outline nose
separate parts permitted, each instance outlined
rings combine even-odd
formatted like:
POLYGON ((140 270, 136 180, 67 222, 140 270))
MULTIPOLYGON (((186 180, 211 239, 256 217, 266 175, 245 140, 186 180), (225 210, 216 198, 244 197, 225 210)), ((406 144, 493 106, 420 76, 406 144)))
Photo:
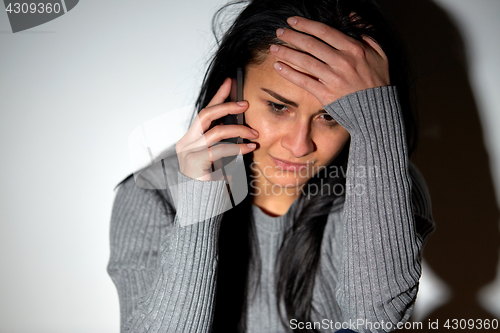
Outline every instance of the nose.
POLYGON ((281 137, 281 146, 290 151, 292 155, 296 158, 300 158, 307 155, 311 153, 315 150, 315 145, 312 139, 311 134, 311 125, 308 120, 304 120, 293 123, 295 125, 289 127, 285 134, 281 137))

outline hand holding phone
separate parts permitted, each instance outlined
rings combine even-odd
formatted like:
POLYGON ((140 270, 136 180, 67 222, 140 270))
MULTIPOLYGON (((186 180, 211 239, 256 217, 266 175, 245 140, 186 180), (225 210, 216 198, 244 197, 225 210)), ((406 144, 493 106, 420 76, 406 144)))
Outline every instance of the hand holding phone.
MULTIPOLYGON (((247 126, 243 126, 243 113, 248 109, 248 103, 244 102, 240 106, 236 101, 226 102, 231 92, 231 79, 226 79, 208 105, 201 110, 186 134, 177 142, 176 147, 180 169, 183 174, 191 178, 205 181, 213 180, 216 164, 220 164, 219 168, 224 172, 222 158, 247 154, 255 149, 256 145, 252 143, 248 144, 242 143, 243 139, 254 140, 258 137, 258 133, 247 126), (227 125, 210 126, 217 120, 229 115, 228 119, 224 121, 231 122, 227 125), (235 144, 223 144, 222 141, 231 139, 236 140, 235 144)), ((236 93, 236 98, 242 98, 242 88, 243 82, 241 71, 240 78, 240 89, 238 89, 238 76, 236 80, 236 86, 240 96, 236 93)))

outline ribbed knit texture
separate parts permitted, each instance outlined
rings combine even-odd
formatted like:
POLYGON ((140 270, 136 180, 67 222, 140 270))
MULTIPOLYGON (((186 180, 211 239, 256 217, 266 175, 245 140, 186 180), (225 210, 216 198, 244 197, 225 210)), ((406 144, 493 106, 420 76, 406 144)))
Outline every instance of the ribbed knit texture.
POLYGON ((226 204, 226 186, 224 181, 210 182, 194 181, 179 173, 179 201, 176 217, 167 212, 162 198, 152 190, 145 190, 134 185, 133 178, 123 184, 115 200, 111 230, 111 245, 112 251, 108 271, 116 285, 120 296, 122 332, 209 332, 213 311, 217 255, 217 235, 223 209, 226 204), (158 258, 155 262, 149 258, 158 258), (205 215, 213 218, 204 219, 205 215))
MULTIPOLYGON (((336 322, 347 322, 362 319, 373 323, 382 321, 395 323, 408 320, 415 301, 421 269, 420 262, 425 241, 434 228, 429 197, 424 180, 418 171, 408 160, 402 116, 395 87, 381 87, 354 93, 326 106, 325 110, 352 134, 348 164, 345 203, 329 215, 322 243, 320 266, 313 293, 314 321, 326 319, 336 322)), ((179 174, 179 189, 176 212, 165 190, 148 190, 137 187, 132 176, 120 186, 113 209, 111 225, 111 254, 108 271, 117 287, 120 303, 122 332, 209 332, 213 319, 217 257, 217 241, 219 224, 228 199, 224 181, 202 183, 179 174)), ((262 265, 260 287, 254 299, 248 299, 247 332, 284 332, 276 307, 274 277, 275 260, 285 232, 291 225, 292 206, 288 213, 276 218, 268 216, 257 207, 253 206, 262 265)), ((357 331, 384 331, 359 327, 357 331)), ((166 172, 176 172, 174 167, 166 172)))
POLYGON ((278 310, 276 306, 275 270, 275 264, 279 249, 283 241, 285 232, 292 226, 293 222, 290 218, 293 214, 297 201, 297 199, 285 215, 276 217, 272 217, 266 214, 258 207, 254 204, 252 207, 259 247, 259 251, 261 258, 261 270, 259 286, 254 297, 248 300, 247 324, 247 332, 283 332, 283 328, 279 318, 278 310))
POLYGON ((409 318, 416 297, 421 270, 420 261, 423 242, 417 233, 411 200, 411 185, 403 119, 395 87, 380 87, 351 94, 329 105, 324 109, 351 133, 351 146, 349 155, 346 187, 354 190, 347 193, 344 208, 341 260, 336 296, 337 301, 342 311, 342 321, 362 319, 368 322, 390 322, 396 324, 409 318))

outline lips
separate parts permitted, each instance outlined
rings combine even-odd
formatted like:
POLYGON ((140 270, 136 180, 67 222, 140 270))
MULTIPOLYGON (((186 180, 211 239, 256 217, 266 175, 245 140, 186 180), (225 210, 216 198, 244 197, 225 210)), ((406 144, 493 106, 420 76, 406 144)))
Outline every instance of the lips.
POLYGON ((276 166, 285 170, 290 171, 299 171, 307 168, 308 164, 300 163, 293 163, 275 158, 271 156, 272 159, 276 166))

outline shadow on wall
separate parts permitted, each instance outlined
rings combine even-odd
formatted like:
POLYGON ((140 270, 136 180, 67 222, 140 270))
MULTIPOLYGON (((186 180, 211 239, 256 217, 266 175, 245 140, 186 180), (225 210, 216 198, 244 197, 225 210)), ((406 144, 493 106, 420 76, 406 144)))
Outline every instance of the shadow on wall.
POLYGON ((425 257, 432 269, 450 288, 452 293, 450 301, 429 315, 430 320, 439 319, 440 328, 447 319, 493 319, 492 315, 480 306, 477 300, 477 291, 495 279, 500 242, 499 227, 499 210, 496 200, 487 152, 485 146, 477 108, 468 77, 464 45, 458 30, 445 11, 430 0, 379 0, 380 5, 390 18, 408 46, 408 54, 413 73, 416 97, 420 120, 420 138, 418 147, 412 158, 426 179, 432 199, 433 215, 438 228, 430 238, 425 250, 425 257))

